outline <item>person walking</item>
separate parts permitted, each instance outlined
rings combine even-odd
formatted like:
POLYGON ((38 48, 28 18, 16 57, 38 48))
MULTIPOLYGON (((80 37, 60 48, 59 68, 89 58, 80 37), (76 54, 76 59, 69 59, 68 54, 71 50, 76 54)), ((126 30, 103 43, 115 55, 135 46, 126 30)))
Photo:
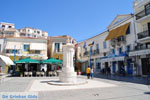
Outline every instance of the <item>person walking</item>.
POLYGON ((94 70, 92 66, 90 72, 91 79, 93 79, 93 76, 94 70))
POLYGON ((89 80, 90 76, 90 70, 91 70, 89 66, 88 66, 86 70, 87 77, 89 80))

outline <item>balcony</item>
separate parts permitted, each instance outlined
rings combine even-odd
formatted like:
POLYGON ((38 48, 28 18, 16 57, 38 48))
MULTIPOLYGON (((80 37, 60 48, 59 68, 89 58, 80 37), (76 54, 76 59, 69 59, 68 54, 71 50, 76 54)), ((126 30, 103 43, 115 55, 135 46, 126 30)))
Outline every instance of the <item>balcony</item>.
POLYGON ((148 1, 149 0, 136 0, 134 3, 134 7, 142 4, 148 1))
MULTIPOLYGON (((135 15, 136 16, 136 20, 138 20, 143 18, 149 15, 150 15, 150 9, 145 10, 144 8, 144 10, 135 15)), ((141 21, 142 21, 143 20, 141 20, 141 21)))
MULTIPOLYGON (((95 49, 97 50, 92 50, 91 55, 92 56, 98 55, 100 53, 99 50, 100 49, 95 49)), ((85 51, 83 55, 85 56, 89 56, 90 55, 90 51, 85 51)))
POLYGON ((148 31, 145 31, 138 33, 138 39, 142 42, 143 41, 150 40, 150 30, 146 30, 148 31))

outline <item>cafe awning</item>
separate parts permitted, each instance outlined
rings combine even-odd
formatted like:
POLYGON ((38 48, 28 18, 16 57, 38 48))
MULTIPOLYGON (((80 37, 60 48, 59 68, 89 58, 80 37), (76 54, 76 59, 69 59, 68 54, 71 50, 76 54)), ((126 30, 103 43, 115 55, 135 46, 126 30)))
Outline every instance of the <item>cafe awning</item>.
POLYGON ((43 60, 42 63, 53 64, 62 64, 63 61, 61 60, 56 59, 52 58, 51 58, 47 60, 43 60))
POLYGON ((28 58, 24 58, 26 59, 22 59, 15 62, 16 63, 40 63, 40 61, 28 58))
POLYGON ((125 35, 128 28, 130 24, 131 23, 127 23, 127 24, 121 26, 115 29, 111 30, 105 40, 105 41, 113 39, 118 37, 123 36, 125 35))

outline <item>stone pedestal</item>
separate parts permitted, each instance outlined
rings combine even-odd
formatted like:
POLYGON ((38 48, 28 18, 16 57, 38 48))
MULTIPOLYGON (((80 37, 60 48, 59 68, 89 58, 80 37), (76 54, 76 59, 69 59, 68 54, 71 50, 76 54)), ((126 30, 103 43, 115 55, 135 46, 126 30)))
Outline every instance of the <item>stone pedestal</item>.
POLYGON ((76 83, 77 79, 76 80, 77 77, 77 73, 74 71, 73 60, 75 50, 74 52, 74 46, 72 44, 68 43, 67 44, 63 46, 63 63, 62 72, 59 73, 59 78, 61 82, 66 83, 76 83))

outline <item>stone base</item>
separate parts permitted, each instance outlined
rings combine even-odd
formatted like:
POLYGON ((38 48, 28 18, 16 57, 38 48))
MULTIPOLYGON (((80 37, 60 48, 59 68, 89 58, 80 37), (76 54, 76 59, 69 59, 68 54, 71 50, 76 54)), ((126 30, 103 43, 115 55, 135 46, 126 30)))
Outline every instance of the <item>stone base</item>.
POLYGON ((60 72, 59 74, 59 78, 62 83, 76 83, 77 81, 77 73, 75 72, 60 72))
POLYGON ((56 81, 46 82, 51 85, 62 86, 72 86, 79 85, 83 85, 88 83, 88 81, 83 79, 78 79, 77 78, 76 83, 65 83, 58 80, 59 81, 56 81))

